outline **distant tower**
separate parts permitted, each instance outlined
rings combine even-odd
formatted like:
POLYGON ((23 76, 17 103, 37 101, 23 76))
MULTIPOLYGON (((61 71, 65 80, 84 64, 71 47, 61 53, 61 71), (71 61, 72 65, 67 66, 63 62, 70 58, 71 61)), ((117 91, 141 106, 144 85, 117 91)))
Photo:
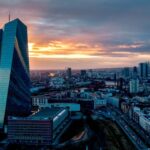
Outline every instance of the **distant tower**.
POLYGON ((8 20, 10 23, 11 18, 10 11, 9 12, 8 20))
POLYGON ((86 70, 81 70, 80 73, 81 77, 86 77, 86 70))
POLYGON ((136 66, 134 66, 132 70, 132 77, 134 78, 138 77, 138 70, 136 66))
POLYGON ((139 73, 141 78, 147 78, 148 76, 149 66, 147 62, 143 63, 140 63, 139 66, 139 73))
POLYGON ((135 79, 131 79, 129 84, 129 88, 130 92, 131 93, 135 94, 139 92, 139 79, 137 78, 133 78, 135 79))
POLYGON ((67 76, 69 80, 72 76, 72 70, 73 69, 69 68, 67 70, 67 76))
POLYGON ((121 90, 123 89, 124 83, 124 79, 123 78, 119 78, 118 80, 117 78, 117 88, 121 90))
POLYGON ((129 78, 130 76, 130 68, 126 67, 127 68, 123 68, 122 73, 124 78, 129 78))

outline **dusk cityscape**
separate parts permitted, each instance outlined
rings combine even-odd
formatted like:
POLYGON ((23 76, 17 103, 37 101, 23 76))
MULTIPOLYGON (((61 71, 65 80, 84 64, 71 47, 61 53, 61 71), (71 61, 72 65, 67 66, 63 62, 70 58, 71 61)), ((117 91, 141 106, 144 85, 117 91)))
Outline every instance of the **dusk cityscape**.
POLYGON ((150 0, 144 0, 85 0, 0 0, 0 104, 0 150, 150 150, 150 0))

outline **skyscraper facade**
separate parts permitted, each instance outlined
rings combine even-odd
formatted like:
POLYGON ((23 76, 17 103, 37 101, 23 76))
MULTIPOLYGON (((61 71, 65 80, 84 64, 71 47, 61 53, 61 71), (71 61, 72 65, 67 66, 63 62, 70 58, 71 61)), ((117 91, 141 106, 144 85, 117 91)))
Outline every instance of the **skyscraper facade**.
POLYGON ((122 73, 124 78, 129 78, 130 76, 130 68, 126 67, 124 69, 123 67, 122 73))
POLYGON ((130 89, 129 89, 131 94, 135 94, 139 92, 139 79, 137 78, 133 78, 135 79, 131 79, 130 82, 130 89))
POLYGON ((72 69, 71 68, 67 68, 67 76, 69 80, 72 76, 72 69))
POLYGON ((86 70, 82 70, 80 71, 81 77, 86 77, 86 70))
POLYGON ((134 66, 132 70, 132 77, 134 78, 138 77, 138 70, 136 66, 134 66))
POLYGON ((30 90, 29 66, 28 48, 27 29, 26 25, 23 24, 19 19, 15 19, 15 20, 9 22, 5 24, 4 28, 0 32, 1 37, 0 54, 0 128, 3 128, 5 120, 6 121, 7 121, 7 117, 8 115, 19 116, 24 116, 29 114, 31 109, 30 90))
POLYGON ((139 74, 141 78, 147 78, 148 76, 149 66, 147 62, 143 63, 140 63, 139 66, 139 74))

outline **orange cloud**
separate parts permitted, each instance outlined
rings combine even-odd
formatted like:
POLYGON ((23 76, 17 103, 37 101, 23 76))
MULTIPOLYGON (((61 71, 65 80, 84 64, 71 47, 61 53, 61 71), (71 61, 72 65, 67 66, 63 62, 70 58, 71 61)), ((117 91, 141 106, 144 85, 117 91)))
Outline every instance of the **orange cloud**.
POLYGON ((32 57, 39 58, 91 58, 98 57, 94 54, 99 53, 100 49, 102 52, 102 48, 101 47, 97 45, 93 45, 93 46, 83 43, 70 43, 59 41, 52 41, 46 46, 39 46, 34 43, 29 43, 29 54, 32 59, 32 57))

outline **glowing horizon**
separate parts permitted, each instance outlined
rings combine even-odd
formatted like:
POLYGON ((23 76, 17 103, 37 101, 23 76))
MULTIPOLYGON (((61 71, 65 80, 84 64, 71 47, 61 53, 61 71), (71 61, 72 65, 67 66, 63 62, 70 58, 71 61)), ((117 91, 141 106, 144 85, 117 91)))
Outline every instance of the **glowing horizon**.
POLYGON ((0 14, 1 12, 0 21, 1 19, 0 26, 2 28, 4 24, 9 20, 5 17, 9 10, 12 12, 11 19, 19 18, 28 26, 29 45, 30 67, 32 69, 63 69, 69 66, 76 69, 89 68, 104 68, 128 66, 132 66, 136 65, 140 62, 150 60, 150 29, 149 27, 150 23, 149 19, 150 15, 150 2, 143 0, 142 3, 138 1, 135 7, 135 3, 128 0, 126 2, 115 0, 103 2, 103 0, 78 0, 74 1, 66 0, 63 2, 59 0, 55 1, 54 0, 34 1, 27 2, 22 0, 17 0, 13 3, 11 3, 7 0, 0 3, 0 14), (126 8, 125 6, 131 6, 126 8), (133 8, 135 9, 128 9, 133 8))

